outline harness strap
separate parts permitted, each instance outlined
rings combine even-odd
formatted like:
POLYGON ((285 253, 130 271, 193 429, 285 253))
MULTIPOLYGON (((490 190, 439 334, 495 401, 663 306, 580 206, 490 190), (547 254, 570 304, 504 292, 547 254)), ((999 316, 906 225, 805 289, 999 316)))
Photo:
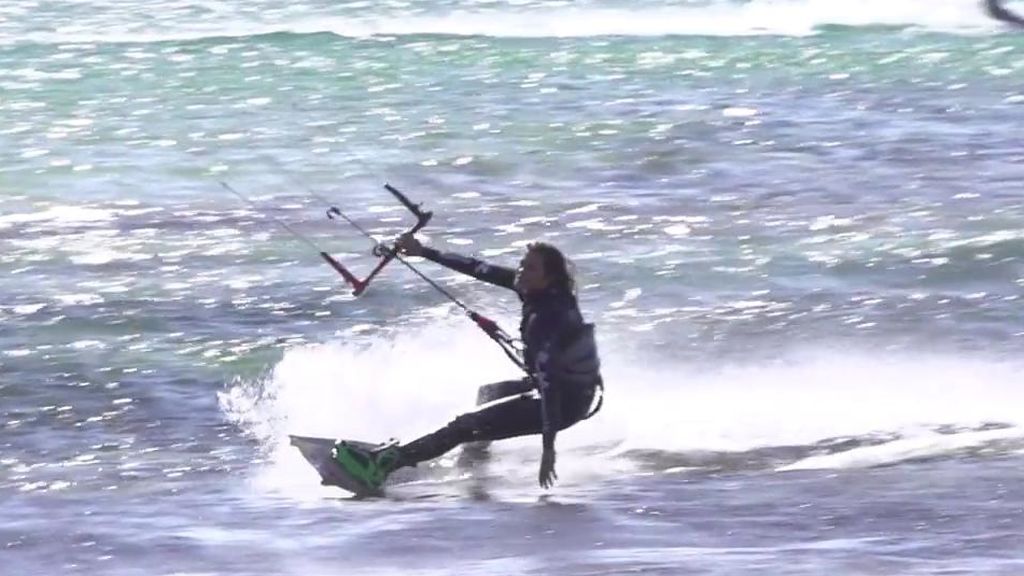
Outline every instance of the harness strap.
POLYGON ((602 380, 595 387, 595 391, 598 395, 598 399, 596 403, 590 411, 582 420, 586 420, 589 419, 598 413, 601 409, 603 405, 604 397, 604 385, 602 380))

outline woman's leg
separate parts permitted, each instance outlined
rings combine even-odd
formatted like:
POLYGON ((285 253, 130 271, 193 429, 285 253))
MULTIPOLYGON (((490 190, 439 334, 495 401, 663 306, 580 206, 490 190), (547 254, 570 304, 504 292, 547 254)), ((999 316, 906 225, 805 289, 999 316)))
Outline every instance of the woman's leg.
MULTIPOLYGON (((484 385, 479 387, 475 405, 480 406, 504 398, 529 392, 535 388, 533 382, 527 378, 503 381, 484 385)), ((460 452, 457 465, 461 467, 471 467, 488 460, 490 441, 477 441, 465 444, 460 452)))
POLYGON ((498 440, 525 435, 538 434, 542 431, 541 411, 539 398, 532 394, 524 394, 490 404, 476 411, 461 415, 444 427, 434 432, 400 447, 401 465, 407 466, 439 457, 461 444, 469 442, 498 440))
POLYGON ((526 378, 509 380, 479 386, 477 395, 476 404, 478 406, 503 398, 531 391, 534 387, 533 382, 526 378))
MULTIPOLYGON (((520 436, 541 434, 543 429, 543 419, 539 394, 531 392, 491 403, 475 411, 460 415, 443 428, 400 447, 401 458, 398 466, 411 466, 417 463, 437 458, 463 443, 478 444, 520 436)), ((585 417, 592 401, 594 392, 592 388, 562 390, 560 431, 578 422, 585 417)))

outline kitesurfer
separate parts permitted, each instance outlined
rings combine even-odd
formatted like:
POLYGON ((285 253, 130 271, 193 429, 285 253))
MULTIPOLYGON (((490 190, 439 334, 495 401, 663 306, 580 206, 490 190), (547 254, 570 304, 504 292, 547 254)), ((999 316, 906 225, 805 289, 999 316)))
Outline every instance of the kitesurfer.
POLYGON ((422 245, 413 234, 404 234, 395 245, 406 255, 422 257, 485 282, 516 291, 522 303, 520 331, 523 348, 523 364, 530 376, 483 386, 478 390, 478 409, 461 415, 434 432, 403 445, 392 445, 370 454, 368 458, 348 458, 347 462, 357 462, 367 469, 358 471, 358 476, 382 483, 392 470, 437 458, 463 443, 481 443, 528 435, 541 435, 542 452, 537 482, 544 488, 551 487, 557 479, 555 441, 558 432, 592 415, 600 405, 591 410, 595 397, 603 387, 599 360, 592 325, 584 321, 577 302, 574 279, 569 263, 560 250, 550 244, 539 242, 529 245, 516 270, 451 253, 444 253, 422 245))

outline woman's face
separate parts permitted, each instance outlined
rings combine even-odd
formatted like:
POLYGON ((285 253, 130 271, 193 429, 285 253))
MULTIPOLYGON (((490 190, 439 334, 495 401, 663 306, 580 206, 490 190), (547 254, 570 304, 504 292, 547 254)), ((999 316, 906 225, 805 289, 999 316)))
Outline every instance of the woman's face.
POLYGON ((548 285, 549 281, 546 275, 541 254, 532 251, 528 251, 521 260, 515 278, 515 289, 521 294, 525 294, 544 290, 548 285))

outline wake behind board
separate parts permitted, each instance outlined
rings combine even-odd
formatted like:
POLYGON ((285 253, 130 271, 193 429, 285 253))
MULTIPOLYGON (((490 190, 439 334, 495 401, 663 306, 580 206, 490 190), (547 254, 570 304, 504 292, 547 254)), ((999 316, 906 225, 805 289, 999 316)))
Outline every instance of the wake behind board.
MULTIPOLYGON (((370 489, 333 459, 333 448, 338 441, 332 439, 290 435, 290 443, 297 448, 305 459, 316 469, 320 476, 322 485, 339 487, 354 494, 359 497, 382 496, 384 491, 370 489)), ((358 441, 344 440, 348 445, 357 449, 370 452, 379 447, 377 444, 358 441)))

